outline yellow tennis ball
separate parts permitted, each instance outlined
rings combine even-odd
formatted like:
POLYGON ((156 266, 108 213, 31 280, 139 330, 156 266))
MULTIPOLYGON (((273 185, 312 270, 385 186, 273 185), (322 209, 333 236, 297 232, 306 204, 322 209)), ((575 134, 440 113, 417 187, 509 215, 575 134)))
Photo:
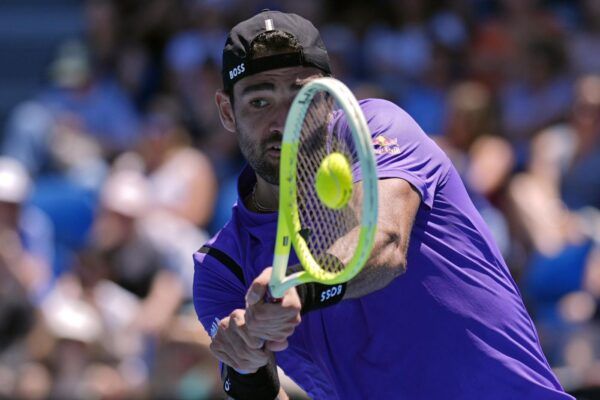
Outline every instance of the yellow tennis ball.
POLYGON ((346 157, 342 154, 338 152, 333 152, 323 159, 317 172, 315 185, 318 197, 327 207, 334 209, 341 209, 348 203, 352 195, 353 185, 353 178, 350 165, 346 157))

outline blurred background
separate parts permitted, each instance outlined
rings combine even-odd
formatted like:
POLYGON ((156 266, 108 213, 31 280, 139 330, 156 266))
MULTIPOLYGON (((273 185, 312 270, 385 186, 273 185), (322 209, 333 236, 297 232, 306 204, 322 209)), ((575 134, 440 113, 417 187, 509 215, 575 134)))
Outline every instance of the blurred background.
POLYGON ((228 28, 263 8, 296 12, 313 21, 321 30, 337 77, 347 83, 359 97, 384 97, 406 109, 449 154, 462 175, 474 201, 491 228, 536 323, 545 353, 566 389, 581 399, 600 399, 600 0, 371 0, 280 0, 1 0, 0 13, 0 399, 123 399, 140 398, 207 399, 222 398, 216 364, 207 348, 209 340, 195 316, 191 303, 192 253, 227 220, 236 197, 235 179, 243 163, 234 136, 222 130, 212 97, 220 85, 220 55, 228 28))

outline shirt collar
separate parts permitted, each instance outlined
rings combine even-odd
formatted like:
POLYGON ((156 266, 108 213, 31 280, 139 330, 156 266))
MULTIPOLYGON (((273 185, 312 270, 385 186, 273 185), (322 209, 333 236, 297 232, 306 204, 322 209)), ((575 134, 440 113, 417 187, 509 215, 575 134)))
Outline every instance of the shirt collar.
POLYGON ((253 169, 247 163, 239 175, 237 189, 238 187, 238 200, 236 206, 237 214, 244 224, 249 227, 262 225, 277 222, 278 212, 266 213, 257 213, 248 209, 243 201, 253 189, 256 182, 256 175, 253 169))

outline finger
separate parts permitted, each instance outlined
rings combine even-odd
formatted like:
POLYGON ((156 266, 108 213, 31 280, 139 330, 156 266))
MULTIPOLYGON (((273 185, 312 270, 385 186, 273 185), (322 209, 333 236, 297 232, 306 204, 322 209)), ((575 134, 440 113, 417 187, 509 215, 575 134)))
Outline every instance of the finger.
POLYGON ((300 311, 302 305, 296 288, 292 287, 286 291, 284 296, 281 302, 281 306, 284 308, 289 309, 300 311))
POLYGON ((216 343, 211 343, 209 347, 210 350, 214 357, 225 364, 235 368, 236 362, 224 350, 221 345, 215 344, 216 343))
POLYGON ((210 349, 214 356, 224 363, 238 370, 242 370, 250 372, 254 372, 268 362, 268 355, 263 349, 257 350, 248 348, 239 337, 232 336, 234 337, 224 337, 218 342, 211 342, 210 349))
POLYGON ((276 324, 296 318, 300 318, 300 308, 282 307, 281 304, 260 303, 250 307, 250 314, 245 320, 251 325, 258 322, 264 322, 276 324))
POLYGON ((246 329, 241 330, 239 335, 243 342, 245 346, 246 346, 250 349, 254 350, 258 350, 262 348, 264 344, 264 339, 260 332, 254 333, 254 334, 246 329))
POLYGON ((251 349, 261 349, 264 343, 264 342, 258 333, 253 335, 248 331, 247 322, 243 314, 239 313, 234 313, 231 317, 230 325, 231 325, 235 334, 242 340, 243 344, 251 349))
POLYGON ((257 337, 264 340, 269 340, 273 341, 284 340, 293 334, 296 327, 296 325, 292 324, 284 324, 279 326, 275 326, 268 329, 267 328, 263 328, 259 330, 253 330, 249 329, 248 334, 252 336, 257 337))
MULTIPOLYGON (((242 338, 240 337, 235 314, 233 314, 228 320, 227 326, 230 328, 226 330, 218 330, 211 344, 211 349, 213 349, 221 355, 227 357, 228 365, 237 368, 239 361, 245 357, 247 357, 248 348, 242 338)), ((224 362, 227 360, 219 358, 224 362)))
POLYGON ((271 271, 273 269, 269 267, 264 270, 252 283, 246 295, 246 301, 247 307, 256 304, 261 301, 265 297, 267 290, 267 286, 271 276, 271 271))
POLYGON ((288 341, 286 340, 282 340, 280 341, 267 341, 265 345, 265 349, 275 352, 285 350, 288 346, 288 341))
POLYGON ((246 322, 245 331, 247 334, 256 338, 269 339, 273 339, 272 335, 282 335, 289 336, 299 324, 301 320, 299 316, 292 316, 285 319, 284 318, 273 320, 251 320, 246 322))

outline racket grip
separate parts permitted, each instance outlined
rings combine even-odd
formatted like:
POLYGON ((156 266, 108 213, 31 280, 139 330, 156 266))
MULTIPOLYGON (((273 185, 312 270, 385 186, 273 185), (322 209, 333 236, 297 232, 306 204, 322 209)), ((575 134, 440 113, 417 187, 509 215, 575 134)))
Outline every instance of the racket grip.
POLYGON ((277 298, 272 296, 270 288, 267 288, 264 299, 265 303, 279 303, 283 300, 281 298, 277 298))

